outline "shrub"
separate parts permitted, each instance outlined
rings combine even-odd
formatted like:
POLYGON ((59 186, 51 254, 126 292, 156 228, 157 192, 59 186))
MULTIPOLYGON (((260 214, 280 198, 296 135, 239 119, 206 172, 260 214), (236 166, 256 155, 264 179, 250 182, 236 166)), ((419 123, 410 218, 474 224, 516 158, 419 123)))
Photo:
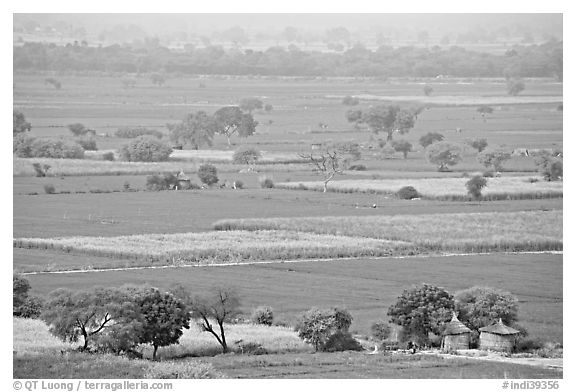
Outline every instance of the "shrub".
POLYGON ((390 335, 392 329, 390 325, 387 321, 378 321, 374 323, 373 323, 371 327, 372 338, 373 337, 379 341, 384 341, 388 339, 390 335))
POLYGON ((503 167, 503 163, 511 158, 511 153, 504 151, 490 150, 486 150, 479 154, 477 158, 479 163, 483 164, 487 168, 492 167, 494 171, 502 171, 503 167))
POLYGON ((97 147, 96 142, 93 138, 82 138, 84 139, 79 139, 75 141, 86 151, 98 151, 97 147))
POLYGON ((442 142, 437 142, 430 145, 426 148, 426 157, 429 162, 434 164, 438 166, 438 171, 447 171, 449 166, 457 165, 462 159, 462 150, 460 146, 456 144, 440 141, 442 142))
POLYGON ((51 166, 46 164, 41 165, 40 163, 33 163, 32 165, 36 175, 36 177, 44 177, 48 174, 47 173, 51 166))
POLYGON ((146 178, 146 190, 157 191, 172 189, 177 185, 177 177, 169 173, 161 175, 151 175, 146 178))
POLYGON ((420 198, 421 196, 417 190, 414 187, 410 186, 405 186, 400 189, 396 192, 396 196, 401 199, 408 200, 410 200, 416 198, 420 198))
POLYGON ((536 163, 539 169, 539 171, 543 176, 546 181, 555 181, 560 179, 563 175, 563 160, 560 158, 553 157, 549 155, 544 155, 536 158, 536 163))
POLYGON ((436 142, 442 141, 444 140, 444 136, 442 134, 434 132, 430 132, 423 136, 419 139, 419 143, 421 146, 425 148, 432 144, 436 142))
POLYGON ((13 135, 20 134, 20 133, 29 132, 31 129, 31 123, 27 122, 23 113, 19 111, 15 110, 13 110, 13 135))
POLYGON ((53 194, 55 193, 55 189, 54 185, 50 184, 45 184, 43 187, 46 194, 53 194))
POLYGON ((27 318, 38 318, 42 312, 43 306, 43 300, 38 297, 28 297, 22 304, 14 314, 16 316, 27 318))
POLYGON ((484 138, 478 138, 470 140, 467 143, 473 148, 477 150, 479 153, 483 151, 488 145, 487 140, 484 138))
POLYGON ((241 146, 233 153, 233 163, 237 164, 241 164, 254 165, 261 157, 261 152, 257 149, 253 147, 247 146, 241 146))
POLYGON ((511 325, 517 320, 518 304, 518 299, 510 293, 489 287, 473 287, 468 289, 457 292, 455 298, 456 311, 458 312, 460 321, 467 325, 471 329, 476 331, 480 328, 491 324, 501 319, 506 325, 511 325))
POLYGON ((361 164, 356 164, 358 165, 353 165, 349 167, 348 166, 348 170, 357 171, 366 171, 367 169, 367 167, 365 165, 361 164))
POLYGON ((348 95, 343 98, 342 101, 343 104, 349 106, 354 106, 359 104, 359 99, 348 95))
POLYGON ((102 159, 106 161, 114 161, 115 159, 114 153, 112 152, 107 152, 102 155, 102 159))
POLYGON ((261 306, 256 308, 253 312, 251 316, 251 320, 254 324, 258 324, 271 326, 273 323, 273 308, 266 306, 261 306))
POLYGON ((68 128, 73 135, 77 137, 86 135, 86 134, 90 133, 95 136, 95 131, 87 128, 83 125, 84 124, 79 123, 68 124, 68 128))
POLYGON ((482 174, 483 177, 488 178, 493 178, 494 176, 494 172, 492 171, 484 171, 482 174))
POLYGON ((274 188, 274 183, 272 179, 266 176, 262 176, 260 177, 259 178, 259 183, 262 189, 263 188, 274 188))
POLYGON ((42 301, 38 298, 29 296, 28 293, 31 287, 28 280, 19 275, 15 274, 13 276, 13 315, 21 317, 32 318, 38 317, 42 308, 42 301))
POLYGON ((408 152, 412 151, 413 146, 412 145, 412 144, 407 141, 403 140, 401 140, 393 142, 392 146, 396 152, 402 152, 404 159, 406 159, 408 154, 408 152))
POLYGON ((479 200, 482 195, 482 190, 487 184, 487 179, 480 175, 476 175, 471 178, 465 184, 468 192, 474 199, 479 200))
POLYGON ((218 183, 219 180, 217 174, 217 170, 215 166, 210 164, 204 164, 199 167, 197 175, 202 183, 210 186, 214 184, 218 183))
POLYGON ((62 159, 60 158, 71 159, 84 159, 84 149, 78 144, 60 139, 35 139, 31 146, 30 157, 53 158, 62 159))
POLYGON ((348 332, 338 331, 330 336, 324 345, 323 350, 327 352, 352 351, 362 351, 363 349, 362 345, 348 332))
POLYGON ((234 351, 242 354, 251 355, 263 355, 268 354, 268 351, 261 344, 254 342, 249 342, 245 343, 240 343, 238 344, 238 348, 234 351))
POLYGON ((156 138, 149 136, 141 136, 134 139, 123 146, 121 148, 119 152, 121 159, 130 162, 152 162, 167 161, 173 149, 166 143, 156 138))
POLYGON ((13 153, 18 157, 25 158, 32 157, 32 144, 36 139, 25 134, 16 134, 13 139, 13 153))
POLYGON ((325 310, 313 308, 299 315, 295 328, 300 338, 307 342, 311 343, 317 351, 326 349, 326 344, 331 337, 338 332, 342 332, 346 333, 352 321, 352 316, 345 310, 336 308, 325 310))
POLYGON ((119 138, 131 138, 129 139, 136 138, 142 136, 152 136, 158 138, 162 138, 163 134, 162 132, 144 127, 123 127, 116 130, 115 136, 119 138))

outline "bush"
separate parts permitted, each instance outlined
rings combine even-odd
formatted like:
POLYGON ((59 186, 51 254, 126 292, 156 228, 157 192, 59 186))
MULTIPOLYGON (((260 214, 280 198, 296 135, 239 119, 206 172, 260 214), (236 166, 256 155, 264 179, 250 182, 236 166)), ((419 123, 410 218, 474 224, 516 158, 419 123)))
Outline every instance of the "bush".
POLYGON ((300 315, 297 321, 296 328, 299 337, 305 341, 311 343, 314 347, 316 351, 325 350, 326 344, 331 337, 338 332, 342 332, 347 333, 352 321, 352 316, 345 310, 336 308, 325 310, 313 308, 300 315))
POLYGON ((546 181, 557 181, 563 177, 563 159, 554 157, 547 155, 536 158, 536 163, 539 169, 539 171, 543 176, 546 181))
POLYGON ((36 177, 46 177, 47 173, 51 166, 46 164, 41 165, 40 163, 33 163, 32 165, 36 175, 36 177))
POLYGON ((421 196, 417 190, 414 187, 410 186, 405 186, 400 189, 396 192, 396 196, 401 199, 408 200, 410 200, 416 198, 420 198, 421 196))
POLYGON ((486 171, 482 173, 482 176, 486 178, 493 178, 494 176, 494 172, 492 171, 486 171))
POLYGON ((98 151, 97 147, 96 142, 94 139, 90 138, 86 138, 82 139, 79 139, 75 141, 86 151, 98 151))
POLYGON ((50 184, 45 184, 43 187, 46 194, 53 194, 55 193, 55 189, 54 185, 50 184))
POLYGON ((163 137, 163 133, 159 131, 151 129, 144 127, 121 127, 115 132, 115 136, 119 138, 131 138, 129 139, 136 138, 142 136, 151 136, 155 137, 159 139, 163 137))
POLYGON ((23 135, 14 139, 13 148, 14 152, 18 157, 27 158, 35 157, 44 158, 55 158, 59 159, 63 158, 72 159, 84 159, 84 151, 80 145, 60 139, 40 139, 30 138, 23 135))
POLYGON ((468 192, 474 199, 479 200, 482 195, 482 189, 487 186, 487 179, 480 175, 476 175, 471 178, 465 184, 468 192))
POLYGON ((29 132, 31 129, 31 123, 27 122, 23 113, 16 110, 13 110, 13 135, 19 134, 20 133, 29 132))
POLYGON ((166 143, 156 138, 149 136, 140 136, 121 147, 119 153, 122 160, 133 162, 154 162, 167 161, 173 149, 166 143))
POLYGON ((271 326, 273 323, 273 308, 266 306, 261 306, 256 308, 253 312, 251 316, 251 321, 255 324, 266 325, 271 326))
POLYGON ((260 177, 259 178, 259 183, 262 189, 263 188, 274 188, 274 183, 272 179, 266 176, 262 176, 260 177))
POLYGON ((17 134, 13 139, 13 153, 18 157, 25 158, 32 157, 32 144, 36 139, 25 134, 17 134))
POLYGON ((392 328, 388 322, 386 321, 378 321, 374 323, 373 323, 371 327, 371 329, 372 337, 379 341, 384 341, 388 339, 392 330, 392 328))
POLYGON ((13 315, 15 316, 29 318, 35 318, 39 316, 41 312, 43 304, 42 299, 35 297, 30 297, 28 293, 31 287, 28 280, 14 273, 13 278, 13 315))
POLYGON ((75 124, 70 124, 69 123, 68 128, 73 135, 77 137, 86 135, 86 134, 90 133, 95 136, 95 131, 87 128, 82 124, 80 123, 73 123, 75 124))
POLYGON ((210 164, 204 164, 199 167, 197 175, 202 183, 210 186, 214 184, 218 183, 219 180, 217 174, 217 170, 215 166, 210 164))
POLYGON ((27 318, 38 318, 42 312, 43 306, 43 300, 38 297, 28 297, 22 304, 14 314, 16 316, 27 318))
POLYGON ((115 159, 114 153, 112 152, 107 152, 102 155, 102 159, 106 161, 114 161, 115 159))
POLYGON ((323 351, 329 352, 350 351, 362 351, 363 348, 359 342, 355 339, 352 336, 349 332, 338 331, 331 336, 330 336, 324 345, 323 351))
POLYGON ((359 104, 359 99, 348 95, 343 98, 342 101, 343 104, 349 106, 354 106, 359 104))
POLYGON ((241 164, 254 165, 261 157, 261 152, 257 149, 253 147, 247 146, 241 146, 233 153, 233 163, 237 164, 241 164))
POLYGON ((264 355, 268 354, 268 351, 261 344, 254 342, 249 342, 245 343, 240 343, 238 344, 238 348, 234 350, 235 352, 248 355, 264 355))
POLYGON ((361 164, 356 164, 358 165, 353 165, 349 167, 348 166, 348 170, 355 171, 366 171, 367 169, 367 167, 365 165, 361 164))
POLYGON ((167 190, 172 189, 178 184, 177 177, 169 173, 161 175, 151 175, 146 178, 146 190, 156 191, 167 190))
POLYGON ((439 141, 428 146, 425 153, 426 157, 429 162, 437 165, 439 171, 447 171, 449 166, 457 165, 462 159, 462 150, 459 145, 447 142, 439 141))
POLYGON ((505 151, 490 150, 486 150, 478 154, 477 158, 478 162, 488 168, 492 167, 494 171, 498 171, 498 172, 502 171, 503 167, 503 163, 511 158, 511 154, 509 152, 505 151))
POLYGON ((423 147, 425 148, 432 144, 436 142, 439 142, 444 140, 444 136, 442 134, 434 132, 430 132, 420 138, 419 140, 419 144, 423 147))

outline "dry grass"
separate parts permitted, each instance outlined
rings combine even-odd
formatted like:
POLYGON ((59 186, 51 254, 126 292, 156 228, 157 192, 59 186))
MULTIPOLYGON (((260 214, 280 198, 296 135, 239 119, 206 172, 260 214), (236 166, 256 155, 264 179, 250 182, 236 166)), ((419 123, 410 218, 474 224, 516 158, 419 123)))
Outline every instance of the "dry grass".
POLYGON ((376 256, 385 256, 411 249, 411 245, 405 242, 365 238, 356 238, 322 234, 275 231, 228 231, 220 232, 166 234, 152 234, 110 237, 88 237, 38 238, 22 238, 14 240, 14 247, 22 248, 52 249, 69 252, 134 260, 133 265, 149 265, 154 263, 171 264, 187 264, 191 263, 208 264, 249 261, 298 259, 307 258, 326 258, 376 256))
MULTIPOLYGON (((359 192, 393 194, 405 186, 414 186, 423 197, 433 199, 459 199, 468 197, 465 184, 469 178, 415 178, 411 179, 358 180, 340 180, 329 183, 328 190, 339 192, 359 192)), ((481 194, 488 198, 524 195, 529 199, 528 195, 555 197, 561 197, 563 192, 563 182, 548 182, 543 180, 531 183, 527 177, 497 177, 488 179, 488 184, 481 194)), ((275 187, 287 189, 301 189, 322 190, 323 183, 316 181, 314 182, 302 182, 278 183, 275 187)))
POLYGON ((562 249, 562 210, 551 211, 528 211, 505 213, 469 213, 416 215, 370 216, 287 218, 220 220, 213 225, 216 230, 281 230, 384 239, 388 240, 412 242, 416 247, 428 250, 472 251, 477 252, 498 250, 503 251, 537 251, 562 249))
POLYGON ((50 334, 46 325, 43 321, 34 319, 19 318, 13 317, 13 329, 14 333, 13 340, 13 350, 18 354, 44 354, 54 352, 59 352, 62 350, 69 350, 77 347, 78 344, 65 343, 50 334))
MULTIPOLYGON (((170 156, 172 159, 179 160, 190 160, 210 162, 232 162, 234 153, 234 150, 174 150, 170 156)), ((300 158, 296 153, 278 152, 273 152, 261 151, 262 156, 258 161, 258 163, 307 163, 306 159, 300 158)))

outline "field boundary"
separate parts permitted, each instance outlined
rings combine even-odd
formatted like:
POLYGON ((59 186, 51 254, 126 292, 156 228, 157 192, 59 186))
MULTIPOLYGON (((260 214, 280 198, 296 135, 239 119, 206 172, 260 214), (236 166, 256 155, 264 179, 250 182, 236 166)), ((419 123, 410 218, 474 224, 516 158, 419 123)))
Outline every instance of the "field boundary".
POLYGON ((287 264, 298 263, 344 261, 369 260, 392 259, 422 258, 439 257, 484 256, 493 255, 497 254, 514 255, 545 254, 563 255, 563 251, 549 250, 551 251, 531 251, 509 252, 468 253, 446 253, 430 254, 408 255, 367 257, 354 257, 332 258, 321 259, 317 258, 313 259, 272 260, 244 262, 215 263, 209 264, 191 264, 173 265, 151 266, 142 266, 115 268, 89 269, 64 270, 58 271, 44 271, 24 272, 18 273, 21 275, 61 274, 87 273, 94 272, 106 272, 157 269, 189 268, 194 267, 198 268, 205 267, 222 267, 252 265, 287 264))

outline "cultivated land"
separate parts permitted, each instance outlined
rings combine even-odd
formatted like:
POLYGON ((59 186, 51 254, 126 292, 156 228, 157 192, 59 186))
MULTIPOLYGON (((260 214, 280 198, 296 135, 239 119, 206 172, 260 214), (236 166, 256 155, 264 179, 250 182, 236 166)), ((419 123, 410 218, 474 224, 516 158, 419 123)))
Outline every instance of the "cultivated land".
MULTIPOLYGON (((374 80, 355 78, 299 78, 169 77, 164 87, 153 86, 147 77, 138 77, 135 89, 122 89, 122 76, 29 74, 14 73, 14 107, 24 112, 35 137, 71 136, 66 126, 77 121, 95 130, 99 152, 86 154, 86 160, 13 158, 13 237, 17 239, 13 253, 13 269, 26 273, 34 295, 44 295, 57 288, 83 289, 95 286, 120 286, 127 283, 146 284, 168 289, 179 282, 198 295, 217 284, 238 289, 245 315, 258 305, 272 305, 277 320, 292 325, 298 313, 313 307, 343 306, 353 314, 352 332, 368 336, 372 322, 386 317, 386 310, 406 288, 424 282, 442 286, 452 292, 477 285, 495 287, 511 292, 519 298, 519 322, 535 338, 562 343, 562 255, 550 253, 514 254, 502 252, 562 250, 562 182, 544 182, 531 157, 515 156, 504 164, 503 177, 489 179, 484 194, 501 195, 479 203, 466 200, 463 175, 484 171, 471 148, 465 151, 463 161, 444 174, 426 160, 418 139, 428 132, 441 132, 449 142, 462 143, 471 138, 487 138, 489 147, 511 151, 515 149, 562 149, 562 84, 546 79, 526 81, 526 90, 516 97, 505 96, 505 80, 374 80), (101 154, 128 141, 112 136, 118 127, 141 125, 167 133, 165 124, 177 122, 193 110, 212 111, 253 95, 274 106, 272 112, 254 111, 258 125, 256 134, 246 139, 232 138, 233 146, 229 148, 224 137, 216 136, 211 150, 174 152, 169 162, 152 164, 101 161, 101 154), (376 146, 379 138, 363 127, 356 129, 345 120, 345 111, 393 101, 426 106, 410 133, 396 137, 412 142, 416 151, 382 160, 376 146), (353 163, 366 165, 367 171, 346 171, 328 186, 343 193, 295 189, 260 189, 259 178, 264 175, 287 188, 316 183, 320 178, 297 156, 316 143, 354 141, 362 145, 362 159, 353 163), (145 192, 146 174, 184 172, 197 184, 196 168, 203 162, 215 162, 221 183, 242 180, 245 190, 219 189, 145 192), (247 166, 230 164, 231 153, 240 143, 261 149, 264 159, 250 172, 239 172, 247 166), (426 196, 421 200, 399 200, 390 193, 409 184, 426 196), (92 272, 78 270, 185 263, 193 266, 92 272), (200 260, 257 262, 249 265, 194 266, 200 260), (32 163, 50 164, 48 177, 36 178, 32 163), (340 102, 345 94, 361 97, 360 106, 345 106, 340 102), (500 253, 438 257, 429 253, 488 252, 500 253), (490 104, 495 111, 484 118, 476 111, 479 104, 490 104), (56 75, 63 87, 57 91, 43 81, 56 75), (433 97, 423 97, 424 83, 434 87, 433 97), (368 257, 412 253, 418 257, 368 257), (54 185, 57 194, 45 194, 44 185, 54 185), (71 273, 36 273, 38 271, 76 270, 71 273), (287 263, 292 258, 314 259, 287 263)), ((57 357, 65 346, 48 336, 45 325, 15 321, 15 377, 29 378, 82 377, 140 377, 185 368, 190 377, 258 377, 507 378, 558 377, 561 373, 526 366, 418 356, 381 356, 362 353, 314 354, 287 327, 263 330, 253 326, 233 325, 230 339, 260 342, 271 354, 263 356, 227 355, 190 360, 189 356, 212 355, 218 350, 214 339, 195 330, 187 331, 181 345, 163 349, 161 356, 179 363, 136 361, 123 358, 75 353, 57 357)))

